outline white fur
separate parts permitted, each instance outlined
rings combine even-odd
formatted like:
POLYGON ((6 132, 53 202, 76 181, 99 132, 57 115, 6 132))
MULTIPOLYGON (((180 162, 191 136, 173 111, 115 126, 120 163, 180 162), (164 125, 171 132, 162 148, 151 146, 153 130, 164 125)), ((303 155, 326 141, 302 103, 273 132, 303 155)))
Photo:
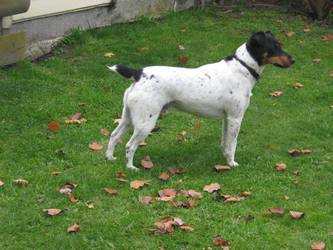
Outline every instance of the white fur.
MULTIPOLYGON (((115 159, 113 152, 118 141, 125 132, 132 126, 134 127, 134 132, 131 138, 126 145, 126 159, 128 168, 137 169, 133 164, 133 157, 139 143, 144 140, 154 127, 157 120, 162 109, 173 108, 201 116, 216 119, 223 119, 223 142, 222 140, 223 153, 226 159, 228 165, 233 166, 239 165, 234 160, 238 134, 244 114, 250 102, 251 92, 256 80, 242 64, 238 61, 233 59, 229 61, 223 60, 219 62, 202 66, 194 69, 175 67, 157 66, 147 67, 143 69, 143 74, 139 81, 133 83, 126 91, 124 95, 124 105, 121 122, 116 129, 112 132, 106 154, 106 158, 110 160, 115 159)), ((244 43, 236 51, 236 56, 252 68, 260 75, 265 67, 258 65, 248 52, 244 43)), ((116 72, 117 66, 109 67, 109 68, 116 72)))

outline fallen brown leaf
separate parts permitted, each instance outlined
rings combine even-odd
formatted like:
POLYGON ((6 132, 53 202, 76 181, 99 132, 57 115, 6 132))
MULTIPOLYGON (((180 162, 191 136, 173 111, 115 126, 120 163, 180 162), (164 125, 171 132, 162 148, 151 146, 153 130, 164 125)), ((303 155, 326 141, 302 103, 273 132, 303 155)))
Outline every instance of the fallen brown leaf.
POLYGON ((216 235, 213 240, 214 245, 219 246, 228 246, 232 243, 226 242, 228 241, 223 240, 221 235, 216 235))
POLYGON ((119 193, 117 192, 119 191, 108 188, 103 189, 108 193, 113 195, 119 193))
POLYGON ((299 219, 304 216, 304 213, 303 212, 291 211, 289 213, 291 218, 294 219, 299 219))
POLYGON ((325 243, 323 242, 314 242, 311 246, 312 250, 321 250, 325 248, 325 243))
POLYGON ((185 169, 183 167, 179 167, 178 170, 175 170, 173 167, 169 166, 168 168, 169 172, 173 174, 174 175, 176 175, 184 172, 185 169))
POLYGON ((43 212, 47 212, 48 215, 53 216, 57 215, 65 210, 59 209, 43 209, 43 212))
POLYGON ((126 182, 127 182, 129 181, 123 178, 116 178, 117 181, 126 182))
POLYGON ((164 190, 159 190, 158 193, 160 197, 175 197, 177 193, 177 190, 175 189, 162 189, 164 190))
POLYGON ((93 143, 89 145, 89 149, 96 151, 102 150, 104 147, 103 145, 96 143, 98 142, 93 142, 93 143))
POLYGON ((16 184, 24 186, 27 186, 29 182, 26 180, 20 178, 16 180, 13 181, 16 183, 16 184))
POLYGON ((295 185, 299 183, 299 179, 298 181, 297 179, 293 181, 295 185))
POLYGON ((206 185, 203 189, 203 191, 211 193, 214 191, 220 190, 220 184, 216 183, 211 183, 213 184, 206 185))
POLYGON ((53 131, 56 131, 60 129, 60 126, 58 122, 53 121, 48 124, 48 128, 53 131))
POLYGON ((146 204, 153 203, 155 200, 155 198, 150 196, 145 196, 141 198, 141 202, 142 204, 146 204))
POLYGON ((104 135, 108 136, 110 133, 108 129, 106 128, 101 128, 101 133, 104 135))
POLYGON ((303 30, 305 31, 303 32, 308 32, 312 30, 308 28, 307 28, 303 30))
POLYGON ((180 226, 181 228, 182 229, 190 231, 194 231, 194 228, 186 224, 184 224, 180 226))
POLYGON ((332 73, 330 74, 328 75, 333 78, 333 73, 332 73))
POLYGON ((284 163, 278 163, 277 165, 276 163, 274 167, 279 171, 285 170, 287 167, 288 166, 284 163))
POLYGON ((117 172, 116 175, 118 177, 126 177, 126 175, 125 174, 121 172, 117 172))
POLYGON ((85 206, 89 208, 89 209, 93 209, 94 208, 94 204, 92 203, 85 203, 85 206))
POLYGON ((58 171, 54 171, 49 174, 54 175, 59 175, 63 173, 59 171, 58 171))
POLYGON ((234 203, 239 202, 246 199, 244 198, 246 197, 229 197, 225 199, 224 202, 227 203, 234 203))
POLYGON ((141 159, 141 164, 144 168, 149 169, 153 167, 154 165, 151 161, 149 156, 146 156, 142 161, 141 159))
POLYGON ((146 47, 142 47, 141 50, 141 51, 145 51, 150 49, 146 47))
POLYGON ((183 136, 185 136, 187 133, 184 129, 180 134, 183 136))
POLYGON ((79 201, 79 199, 75 199, 74 195, 70 192, 67 193, 69 199, 70 199, 71 202, 75 203, 79 201))
POLYGON ((104 53, 105 58, 106 57, 110 57, 110 58, 116 55, 112 52, 106 52, 108 53, 104 53))
POLYGON ((69 233, 73 232, 77 232, 82 229, 81 228, 78 224, 75 223, 73 226, 67 228, 67 232, 69 233))
POLYGON ((217 172, 222 171, 230 170, 232 168, 228 166, 216 165, 214 166, 216 167, 214 167, 217 172))
POLYGON ((248 192, 244 191, 246 192, 241 192, 241 195, 245 196, 249 196, 253 193, 252 192, 248 192))
POLYGON ((279 96, 283 94, 283 91, 275 91, 273 92, 272 93, 271 91, 270 96, 275 97, 279 96))
POLYGON ((162 173, 158 178, 164 181, 166 181, 169 177, 169 176, 166 172, 162 172, 162 173))
POLYGON ((285 195, 284 198, 285 200, 289 200, 290 198, 290 197, 285 195))
POLYGON ((151 180, 135 180, 131 182, 130 183, 130 187, 134 189, 137 189, 147 184, 150 184, 151 180))
POLYGON ((284 210, 283 209, 274 207, 274 208, 269 209, 269 211, 273 214, 278 214, 283 215, 284 214, 284 210))
POLYGON ((285 34, 289 37, 290 37, 294 35, 296 33, 294 32, 289 32, 285 34))
POLYGON ((194 191, 196 190, 188 190, 189 197, 190 195, 191 197, 201 199, 203 197, 201 193, 199 192, 194 191))
POLYGON ((0 187, 4 185, 4 181, 3 183, 0 179, 0 187))
POLYGON ((120 117, 119 119, 114 119, 114 123, 119 124, 121 121, 120 117))
POLYGON ((143 140, 140 144, 139 142, 139 147, 146 147, 147 145, 148 144, 144 141, 143 140))
POLYGON ((322 60, 320 59, 312 59, 313 62, 320 62, 322 60))
POLYGON ((178 48, 181 50, 185 50, 185 49, 182 45, 178 45, 178 48))

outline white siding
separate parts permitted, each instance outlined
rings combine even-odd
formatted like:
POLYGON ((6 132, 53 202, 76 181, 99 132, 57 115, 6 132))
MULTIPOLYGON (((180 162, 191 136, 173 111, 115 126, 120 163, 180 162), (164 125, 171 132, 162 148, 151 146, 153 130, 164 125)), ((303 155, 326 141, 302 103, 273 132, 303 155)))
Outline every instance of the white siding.
POLYGON ((44 17, 57 15, 82 10, 89 9, 100 6, 106 6, 111 3, 111 0, 31 0, 30 7, 27 12, 21 14, 13 15, 13 22, 18 22, 44 17))

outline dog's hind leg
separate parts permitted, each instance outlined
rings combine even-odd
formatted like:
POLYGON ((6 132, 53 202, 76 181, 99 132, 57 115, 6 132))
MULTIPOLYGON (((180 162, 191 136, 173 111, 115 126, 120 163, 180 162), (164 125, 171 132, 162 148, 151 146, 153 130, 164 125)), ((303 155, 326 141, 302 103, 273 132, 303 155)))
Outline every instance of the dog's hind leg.
POLYGON ((116 145, 123 134, 127 132, 131 126, 132 125, 131 122, 130 116, 126 106, 123 109, 122 117, 120 122, 118 126, 114 130, 111 134, 108 146, 105 157, 108 160, 114 160, 117 158, 113 156, 113 154, 114 150, 116 145))
MULTIPOLYGON (((140 142, 141 143, 146 138, 154 127, 157 119, 159 115, 159 111, 154 114, 148 114, 143 116, 132 118, 134 122, 133 127, 134 125, 134 132, 131 138, 126 145, 126 166, 131 169, 138 170, 138 168, 133 165, 133 160, 135 152, 140 142)), ((141 114, 142 116, 142 111, 141 114)))

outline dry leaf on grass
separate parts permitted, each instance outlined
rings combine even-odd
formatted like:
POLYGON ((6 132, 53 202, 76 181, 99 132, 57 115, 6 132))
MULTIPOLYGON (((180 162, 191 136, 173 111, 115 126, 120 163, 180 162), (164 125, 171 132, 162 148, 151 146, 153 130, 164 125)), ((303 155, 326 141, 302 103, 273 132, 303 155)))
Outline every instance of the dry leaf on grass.
POLYGON ((277 165, 276 163, 274 167, 279 171, 285 170, 287 167, 288 166, 284 163, 278 163, 277 165))
POLYGON ((116 175, 118 177, 126 177, 126 175, 125 174, 121 172, 117 172, 116 175))
POLYGON ((113 195, 118 193, 117 190, 115 190, 108 188, 103 189, 108 193, 113 195))
POLYGON ((54 171, 49 174, 54 175, 59 175, 63 173, 59 171, 58 171, 54 171))
POLYGON ((299 180, 295 179, 297 180, 294 180, 293 182, 295 185, 299 183, 299 180))
POLYGON ((94 204, 92 203, 85 203, 85 206, 89 208, 89 209, 93 209, 94 208, 94 204))
POLYGON ((112 52, 108 52, 104 53, 105 58, 106 57, 110 57, 110 58, 116 55, 112 52))
POLYGON ((231 196, 227 198, 224 200, 224 203, 234 203, 239 202, 246 199, 244 198, 246 197, 233 197, 231 196))
POLYGON ((185 50, 185 49, 182 45, 178 45, 178 48, 181 50, 185 50))
POLYGON ((277 97, 283 94, 283 91, 273 91, 275 92, 271 92, 270 95, 270 96, 275 97, 277 97))
POLYGON ((64 186, 60 189, 59 188, 59 192, 63 194, 67 194, 71 192, 73 191, 71 190, 75 188, 79 185, 78 184, 74 184, 69 182, 66 182, 64 186))
POLYGON ((320 59, 312 59, 313 62, 320 62, 322 60, 320 59))
POLYGON ((150 184, 151 180, 135 180, 131 182, 130 183, 130 187, 134 189, 137 189, 147 184, 150 184))
POLYGON ((189 197, 190 195, 191 197, 201 199, 203 197, 201 193, 199 192, 194 191, 196 190, 188 190, 189 197))
POLYGON ((174 175, 180 174, 184 172, 185 169, 183 167, 179 167, 178 170, 175 170, 174 167, 170 166, 168 168, 169 172, 173 174, 174 175))
POLYGON ((290 149, 292 150, 288 150, 288 153, 293 156, 293 155, 300 154, 310 154, 311 152, 311 150, 307 149, 302 150, 296 149, 290 149))
POLYGON ((289 211, 290 217, 293 219, 299 219, 304 216, 304 213, 302 212, 293 211, 289 211))
POLYGON ((82 229, 81 228, 78 224, 75 223, 73 226, 67 228, 67 232, 69 233, 73 232, 77 232, 82 229))
POLYGON ((162 172, 162 173, 158 178, 164 181, 166 181, 169 177, 169 176, 166 172, 162 172))
POLYGON ((219 165, 215 165, 214 168, 217 172, 229 170, 231 170, 231 167, 227 166, 219 165))
POLYGON ((175 189, 162 189, 164 190, 159 190, 158 193, 160 197, 175 197, 177 193, 177 190, 175 189))
POLYGON ((139 145, 139 147, 143 147, 147 146, 147 143, 144 141, 142 141, 139 145))
POLYGON ((183 63, 189 60, 188 59, 187 57, 178 57, 178 61, 179 63, 183 63))
POLYGON ((213 240, 214 245, 219 246, 228 246, 232 243, 226 242, 228 241, 223 240, 221 235, 216 235, 213 240))
POLYGON ((141 164, 144 168, 149 169, 153 167, 154 165, 151 160, 149 156, 145 156, 143 160, 141 160, 141 164))
POLYGON ((65 123, 68 124, 79 124, 87 122, 88 121, 84 118, 80 118, 82 119, 72 120, 74 119, 70 120, 65 120, 65 123))
POLYGON ((0 179, 0 187, 4 185, 4 181, 3 183, 0 179))
POLYGON ((123 178, 116 178, 117 181, 126 182, 127 182, 129 181, 123 178))
POLYGON ((244 191, 246 192, 241 192, 241 195, 244 196, 249 196, 253 193, 251 192, 250 192, 244 191))
POLYGON ((153 197, 149 196, 145 196, 141 198, 141 202, 142 204, 146 204, 153 203, 156 199, 153 197))
POLYGON ((59 209, 43 209, 43 212, 46 212, 48 215, 53 216, 57 215, 65 210, 59 209))
POLYGON ((101 128, 101 133, 104 135, 108 136, 110 133, 108 129, 106 128, 101 128))
POLYGON ((182 207, 187 208, 191 208, 195 206, 195 201, 193 200, 191 201, 183 201, 185 202, 180 201, 174 202, 172 200, 171 205, 177 208, 182 207))
POLYGON ((207 185, 203 188, 203 191, 211 193, 214 191, 220 190, 220 184, 216 183, 211 183, 213 184, 207 185))
POLYGON ((93 143, 89 145, 89 149, 96 151, 102 150, 104 147, 103 145, 96 143, 98 142, 93 142, 93 143))
POLYGON ((56 131, 60 129, 60 126, 58 122, 53 121, 48 124, 48 128, 53 131, 56 131))
POLYGON ((26 180, 20 178, 16 180, 13 181, 17 184, 23 186, 27 186, 29 182, 26 180))
POLYGON ((315 242, 311 245, 311 249, 314 250, 321 250, 325 248, 325 243, 323 242, 315 242))
POLYGON ((283 215, 284 214, 284 210, 283 209, 274 207, 274 208, 269 209, 269 211, 273 214, 278 214, 283 215))
POLYGON ((75 199, 74 195, 70 192, 68 194, 67 192, 68 198, 69 198, 71 202, 75 203, 79 201, 79 199, 75 199))
POLYGON ((166 216, 168 217, 164 217, 160 222, 155 222, 154 225, 158 228, 149 228, 148 230, 152 232, 154 232, 154 234, 162 234, 166 233, 173 234, 175 229, 175 228, 180 227, 180 228, 185 230, 192 231, 195 229, 186 224, 179 218, 171 216, 166 216))

